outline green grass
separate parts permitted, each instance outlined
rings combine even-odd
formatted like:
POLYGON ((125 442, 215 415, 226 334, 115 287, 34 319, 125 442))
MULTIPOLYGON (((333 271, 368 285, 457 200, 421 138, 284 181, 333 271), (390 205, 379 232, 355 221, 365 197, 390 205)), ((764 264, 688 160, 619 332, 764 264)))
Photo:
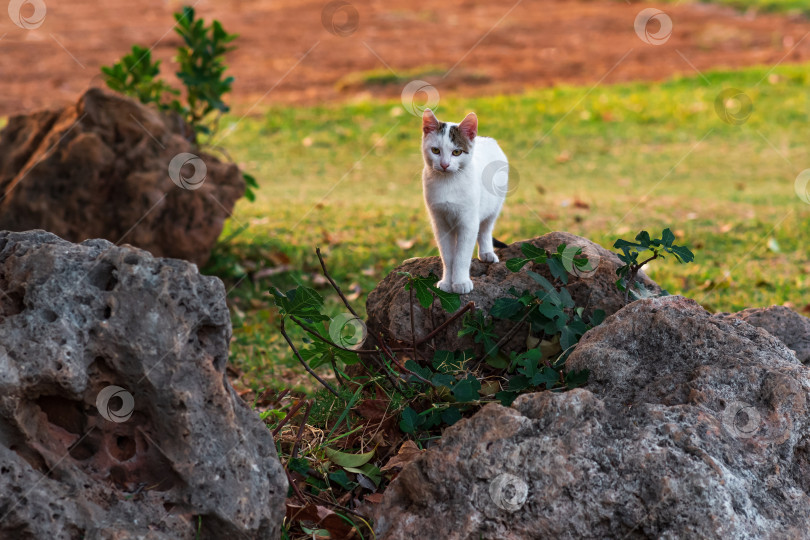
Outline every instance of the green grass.
MULTIPOLYGON (((696 263, 654 262, 647 272, 671 293, 693 297, 710 310, 721 311, 789 302, 798 310, 806 306, 810 284, 810 206, 795 196, 794 179, 810 162, 806 133, 810 113, 809 66, 707 73, 705 78, 680 78, 661 84, 645 83, 595 87, 560 87, 533 91, 524 95, 441 101, 438 117, 458 121, 470 109, 479 113, 481 134, 497 138, 520 177, 517 189, 508 199, 496 232, 507 243, 561 229, 583 235, 609 248, 618 237, 631 239, 640 228, 659 233, 667 225, 696 253, 696 263), (715 99, 723 89, 734 87, 744 91, 753 100, 753 113, 743 125, 724 124, 715 112, 715 99)), ((423 206, 421 190, 420 121, 395 101, 321 107, 271 109, 262 118, 229 119, 234 130, 221 143, 261 182, 255 203, 240 201, 228 229, 246 225, 246 230, 216 251, 215 258, 233 273, 287 263, 295 270, 255 281, 244 280, 231 292, 235 316, 234 361, 246 370, 253 385, 284 385, 297 380, 299 370, 278 333, 267 290, 273 284, 283 289, 302 282, 322 289, 335 313, 342 310, 319 278, 315 247, 322 247, 334 277, 346 290, 355 291, 357 309, 363 313, 365 297, 375 284, 404 259, 437 254, 423 206)))
MULTIPOLYGON (((754 9, 765 12, 773 12, 810 14, 810 6, 806 0, 692 0, 695 2, 713 3, 730 6, 740 10, 754 9)), ((667 0, 673 2, 683 0, 667 0)))

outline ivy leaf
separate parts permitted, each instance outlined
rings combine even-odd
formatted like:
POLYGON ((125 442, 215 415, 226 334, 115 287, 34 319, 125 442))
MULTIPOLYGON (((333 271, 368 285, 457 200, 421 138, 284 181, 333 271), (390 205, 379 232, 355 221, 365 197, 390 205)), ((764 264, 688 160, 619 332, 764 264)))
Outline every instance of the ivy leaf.
POLYGON ((454 352, 445 350, 437 350, 434 354, 432 362, 434 370, 441 373, 450 373, 453 369, 454 352))
POLYGON ((440 425, 442 421, 441 416, 441 411, 437 409, 433 408, 425 412, 421 413, 421 415, 424 419, 422 424, 422 428, 426 430, 440 425))
POLYGON ((617 239, 614 243, 613 247, 616 249, 621 249, 624 253, 626 257, 632 249, 640 247, 644 247, 639 244, 630 242, 626 240, 621 239, 617 239))
POLYGON ((572 298, 570 294, 566 288, 561 288, 558 292, 561 299, 561 303, 563 307, 568 308, 575 308, 575 303, 572 298))
POLYGON ((457 401, 464 402, 475 401, 479 399, 478 391, 481 387, 480 381, 478 381, 474 376, 470 375, 465 379, 460 381, 453 387, 452 392, 457 401))
POLYGON ((688 263, 694 261, 694 255, 692 251, 685 247, 681 246, 672 246, 670 251, 680 262, 684 263, 688 263))
POLYGON ((504 369, 508 367, 509 361, 502 354, 498 354, 495 356, 490 355, 486 358, 485 362, 489 365, 497 369, 504 369))
POLYGON ((499 400, 503 406, 509 407, 513 402, 516 398, 518 394, 517 392, 505 391, 500 391, 495 394, 495 398, 499 400))
POLYGON ((407 282, 405 288, 406 291, 413 290, 419 304, 426 309, 430 308, 433 302, 433 296, 427 284, 417 278, 413 278, 412 280, 407 282))
POLYGON ((545 262, 547 255, 545 249, 537 247, 530 243, 525 243, 520 246, 521 251, 528 259, 533 261, 539 263, 545 262))
POLYGON ((574 370, 570 371, 565 374, 565 383, 568 388, 576 388, 586 384, 590 374, 590 372, 587 368, 582 370, 574 370))
POLYGON ((409 360, 405 362, 405 367, 410 371, 417 374, 423 378, 429 380, 433 374, 429 368, 422 366, 413 360, 409 360))
POLYGON ((459 421, 462 417, 460 412, 457 407, 450 407, 441 413, 441 418, 444 423, 448 425, 452 425, 459 421))
POLYGON ((562 283, 566 284, 568 280, 568 273, 562 262, 555 257, 548 260, 547 264, 551 272, 552 276, 561 281, 562 283))
POLYGON ((539 274, 532 271, 529 271, 528 273, 530 277, 540 284, 544 291, 555 291, 556 293, 556 288, 543 276, 539 274))
POLYGON ((534 375, 531 379, 531 385, 536 386, 545 385, 547 389, 551 389, 560 379, 560 374, 552 368, 546 366, 539 372, 534 375))
POLYGON ((455 377, 451 375, 442 373, 437 373, 432 376, 431 382, 437 386, 451 388, 456 381, 455 377))
POLYGON ((442 291, 442 290, 434 286, 429 286, 430 290, 438 297, 443 309, 450 313, 457 311, 461 306, 460 294, 456 293, 442 291))
POLYGON ((649 248, 651 243, 651 239, 649 234, 647 231, 641 230, 635 238, 638 243, 639 243, 639 247, 649 248))
POLYGON ((552 320, 563 317, 564 313, 560 307, 555 305, 548 302, 544 302, 538 305, 538 311, 543 315, 549 319, 552 320))
POLYGON ((309 461, 305 458, 293 458, 288 461, 288 467, 291 471, 296 472, 300 474, 305 477, 308 476, 310 468, 309 461))
POLYGON ((593 326, 597 326, 601 324, 604 320, 606 316, 605 311, 600 309, 595 309, 591 318, 591 323, 593 326))
POLYGON ((517 375, 509 379, 507 387, 509 391, 517 393, 523 390, 528 387, 530 382, 528 378, 524 375, 517 375))
POLYGON ((326 321, 330 319, 320 313, 324 303, 323 299, 314 289, 304 286, 300 286, 285 293, 281 293, 277 288, 271 290, 274 297, 274 301, 279 308, 283 315, 291 315, 309 321, 326 321))
POLYGON ((565 326, 561 331, 560 340, 560 344, 563 350, 567 350, 572 346, 578 341, 577 337, 573 329, 569 326, 565 326))
POLYGON ((507 268, 512 272, 517 272, 530 261, 529 259, 515 258, 507 260, 505 264, 507 268))
POLYGON ((665 228, 662 233, 661 244, 666 247, 671 247, 675 239, 675 236, 672 232, 670 228, 665 228))
POLYGON ((341 362, 346 365, 351 365, 359 362, 359 358, 357 354, 339 349, 319 340, 314 340, 308 348, 303 348, 300 352, 303 359, 314 369, 323 365, 330 365, 332 361, 341 362))
POLYGON ((503 319, 508 319, 514 316, 525 307, 521 300, 517 298, 502 297, 497 299, 490 310, 490 315, 496 318, 503 319))
POLYGON ((345 470, 341 469, 336 470, 338 471, 333 472, 328 475, 329 480, 337 484, 341 487, 346 490, 350 490, 354 488, 357 484, 349 480, 345 470))
POLYGON ((410 407, 406 407, 401 414, 401 419, 399 425, 400 429, 405 433, 413 434, 423 421, 415 410, 410 407))

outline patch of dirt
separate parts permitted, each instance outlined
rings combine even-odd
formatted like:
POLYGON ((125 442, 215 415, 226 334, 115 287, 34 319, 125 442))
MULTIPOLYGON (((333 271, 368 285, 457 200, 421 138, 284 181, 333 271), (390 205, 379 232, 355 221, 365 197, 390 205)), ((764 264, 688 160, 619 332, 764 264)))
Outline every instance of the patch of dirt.
MULTIPOLYGON (((810 60, 810 21, 802 18, 739 12, 706 4, 659 5, 605 1, 524 0, 520 3, 470 0, 353 0, 331 16, 323 14, 327 0, 201 0, 195 4, 199 16, 221 20, 226 30, 240 34, 238 49, 229 55, 230 73, 236 77, 232 99, 241 113, 273 103, 302 104, 348 100, 370 96, 398 97, 408 80, 430 66, 434 73, 424 77, 444 96, 453 94, 474 95, 520 91, 526 88, 564 83, 584 84, 636 80, 662 80, 677 73, 693 75, 697 70, 810 60), (672 35, 662 46, 645 43, 634 31, 634 19, 643 8, 658 7, 672 19, 672 35), (355 72, 390 69, 401 77, 389 85, 353 83, 345 78, 355 72)), ((171 71, 171 58, 180 39, 172 32, 172 12, 180 8, 181 2, 159 0, 48 1, 44 23, 34 31, 18 28, 5 13, 0 13, 0 72, 3 76, 3 90, 0 94, 0 116, 71 103, 89 86, 102 84, 99 67, 113 62, 136 44, 154 47, 154 55, 164 60, 164 71, 171 71)), ((652 20, 647 28, 653 34, 660 32, 660 23, 652 20)), ((23 5, 23 16, 33 16, 33 4, 23 5)))

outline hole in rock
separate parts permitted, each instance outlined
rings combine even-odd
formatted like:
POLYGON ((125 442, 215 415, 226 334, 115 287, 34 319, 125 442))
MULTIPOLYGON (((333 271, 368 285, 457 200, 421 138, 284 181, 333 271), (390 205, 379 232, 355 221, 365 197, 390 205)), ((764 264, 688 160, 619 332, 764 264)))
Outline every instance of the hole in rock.
POLYGON ((107 261, 102 261, 95 266, 91 271, 88 277, 90 284, 99 289, 107 291, 113 290, 118 281, 117 277, 114 275, 117 271, 116 267, 111 263, 107 261))
POLYGON ((21 288, 7 291, 6 290, 4 295, 0 295, 0 314, 7 316, 12 316, 21 313, 25 308, 24 300, 25 294, 25 290, 21 288))
POLYGON ((75 459, 79 461, 84 461, 89 459, 96 455, 98 449, 94 442, 86 438, 85 438, 69 449, 69 454, 75 459))
POLYGON ((58 396, 43 396, 37 399, 36 403, 47 416, 48 422, 76 435, 84 434, 85 423, 86 419, 80 402, 68 399, 58 396))
POLYGON ((127 436, 120 435, 115 438, 115 443, 112 448, 109 449, 111 455, 119 461, 126 461, 132 458, 136 452, 136 443, 134 439, 127 436))

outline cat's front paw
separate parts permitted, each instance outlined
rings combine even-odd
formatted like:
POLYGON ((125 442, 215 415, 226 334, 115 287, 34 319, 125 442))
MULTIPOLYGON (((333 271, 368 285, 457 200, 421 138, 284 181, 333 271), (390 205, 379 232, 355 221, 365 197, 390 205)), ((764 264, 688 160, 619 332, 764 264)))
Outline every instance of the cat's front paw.
POLYGON ((494 252, 488 252, 484 253, 479 253, 479 260, 486 263, 495 263, 499 262, 499 258, 497 256, 494 252))
POLYGON ((438 282, 437 282, 436 286, 441 290, 445 292, 453 292, 453 289, 451 284, 449 280, 448 280, 443 279, 438 282))
POLYGON ((452 284, 452 292, 461 294, 465 294, 470 293, 473 289, 473 284, 470 279, 466 279, 456 283, 452 284))

